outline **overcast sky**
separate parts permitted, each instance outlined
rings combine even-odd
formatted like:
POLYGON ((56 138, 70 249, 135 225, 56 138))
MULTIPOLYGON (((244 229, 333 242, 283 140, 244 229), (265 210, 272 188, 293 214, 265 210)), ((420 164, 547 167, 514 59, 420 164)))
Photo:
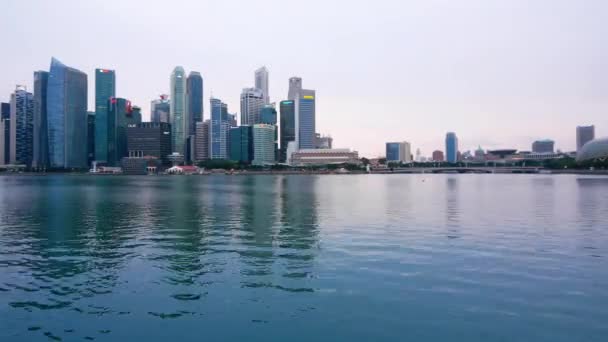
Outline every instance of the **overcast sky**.
POLYGON ((1 0, 0 10, 0 101, 7 101, 16 84, 32 85, 34 70, 48 70, 52 56, 89 74, 89 109, 94 109, 94 68, 99 67, 116 69, 118 96, 127 98, 144 110, 144 119, 149 117, 150 101, 160 94, 169 92, 169 76, 176 64, 202 73, 205 84, 205 118, 209 115, 208 99, 211 94, 227 102, 230 112, 238 112, 241 88, 253 86, 253 71, 264 64, 270 71, 270 96, 273 103, 287 98, 288 77, 301 76, 304 87, 317 90, 317 131, 333 135, 335 147, 351 147, 367 157, 383 154, 385 141, 408 141, 428 156, 435 149, 443 149, 446 131, 455 131, 460 138, 460 149, 512 147, 527 150, 534 139, 553 138, 560 149, 575 149, 575 125, 595 124, 597 135, 608 134, 608 1, 602 0, 402 0, 348 1, 312 0, 303 1, 273 0, 255 1, 207 0, 139 0, 35 1, 1 0))

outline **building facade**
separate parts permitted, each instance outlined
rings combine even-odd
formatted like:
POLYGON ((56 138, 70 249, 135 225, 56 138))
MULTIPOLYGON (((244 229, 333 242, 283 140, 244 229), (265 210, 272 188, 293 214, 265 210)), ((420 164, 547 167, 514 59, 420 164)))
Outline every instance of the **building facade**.
POLYGON ((150 114, 151 122, 157 122, 170 123, 170 103, 169 96, 165 94, 161 94, 159 99, 156 99, 151 102, 151 112, 150 114))
POLYGON ((237 161, 243 163, 249 164, 253 159, 254 148, 253 134, 253 130, 252 126, 241 126, 237 127, 230 128, 229 134, 230 160, 237 161))
POLYGON ((14 93, 11 94, 10 107, 10 120, 11 124, 10 129, 10 164, 18 164, 25 165, 29 167, 32 165, 34 140, 33 142, 34 128, 34 98, 33 94, 27 91, 24 87, 18 86, 14 93))
POLYGON ((189 122, 189 135, 195 135, 196 127, 196 122, 201 122, 203 119, 203 79, 200 73, 195 71, 193 71, 188 74, 186 91, 187 93, 187 107, 189 122))
POLYGON ((313 166, 317 165, 319 166, 333 164, 361 164, 358 156, 358 152, 347 149, 301 149, 294 152, 291 155, 290 165, 295 166, 313 166))
POLYGON ((276 163, 275 143, 276 129, 276 125, 266 124, 256 124, 252 126, 253 140, 253 158, 252 165, 272 165, 276 163))
POLYGON ((321 133, 316 133, 315 141, 315 148, 320 149, 332 149, 333 147, 333 138, 330 136, 326 136, 319 134, 321 133))
POLYGON ((455 133, 453 132, 448 132, 446 135, 445 144, 446 148, 445 157, 447 162, 451 163, 455 163, 459 160, 458 157, 458 139, 455 133))
POLYGON ((591 125, 592 126, 578 126, 576 129, 576 136, 577 152, 581 150, 581 149, 586 143, 595 139, 595 126, 591 125))
POLYGON ((171 75, 171 97, 170 108, 172 135, 172 150, 184 156, 186 153, 186 140, 188 135, 190 119, 187 114, 186 101, 186 78, 184 69, 180 66, 176 66, 171 75))
POLYGON ((210 119, 205 121, 196 123, 195 146, 195 161, 204 161, 209 159, 209 151, 210 137, 209 133, 210 129, 210 119))
POLYGON ((141 116, 134 108, 129 100, 122 98, 113 98, 108 101, 108 148, 107 153, 108 157, 106 162, 108 166, 120 166, 121 160, 129 155, 127 132, 127 128, 132 125, 136 125, 141 123, 141 116))
POLYGON ((540 140, 533 142, 532 147, 532 152, 537 153, 554 153, 554 141, 550 140, 546 139, 548 140, 540 140))
POLYGON ((10 103, 0 103, 0 127, 2 138, 0 141, 0 147, 2 151, 0 151, 1 155, 0 161, 0 165, 10 164, 10 103))
POLYGON ((107 152, 108 150, 108 139, 109 129, 107 125, 108 121, 108 101, 112 98, 116 97, 116 79, 114 70, 97 68, 95 72, 95 144, 96 148, 95 153, 95 160, 102 162, 107 162, 108 158, 107 152))
POLYGON ((251 125, 261 123, 261 112, 264 105, 264 98, 263 93, 261 89, 253 88, 243 88, 240 98, 241 116, 241 125, 251 125))
POLYGON ((211 98, 210 102, 211 111, 210 140, 210 148, 209 159, 229 159, 229 142, 228 137, 230 128, 232 127, 227 105, 219 99, 211 98))
POLYGON ((301 89, 296 98, 295 105, 295 110, 297 118, 296 123, 296 139, 299 149, 315 149, 316 133, 316 108, 315 91, 311 90, 301 89))
POLYGON ((437 162, 444 162, 444 155, 443 151, 438 150, 434 150, 432 154, 432 161, 437 162))
POLYGON ((90 166, 95 159, 95 119, 96 119, 94 110, 87 112, 87 162, 90 166))
POLYGON ((127 136, 128 156, 132 158, 156 158, 164 165, 170 164, 169 157, 171 153, 171 129, 170 124, 166 123, 148 122, 143 122, 138 124, 129 124, 127 128, 127 136))
POLYGON ((386 158, 387 162, 392 162, 411 163, 412 161, 411 150, 411 146, 409 142, 386 142, 386 158))
POLYGON ((263 95, 263 104, 270 104, 269 95, 269 73, 267 68, 264 66, 255 71, 255 88, 261 90, 263 95))
POLYGON ((292 100, 280 101, 280 156, 279 161, 283 163, 287 163, 287 150, 289 142, 295 142, 296 137, 295 130, 295 101, 292 100))
POLYGON ((48 166, 48 140, 47 117, 47 109, 46 105, 47 101, 47 93, 49 72, 44 71, 38 71, 34 73, 34 107, 33 130, 33 156, 32 167, 41 167, 43 168, 48 166))

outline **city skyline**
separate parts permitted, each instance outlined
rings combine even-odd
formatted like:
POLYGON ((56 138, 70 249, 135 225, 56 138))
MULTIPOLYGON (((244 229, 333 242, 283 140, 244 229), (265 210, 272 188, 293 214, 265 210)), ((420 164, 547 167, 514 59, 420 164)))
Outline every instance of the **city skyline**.
MULTIPOLYGON (((23 84, 33 92, 33 70, 47 70, 49 58, 53 56, 89 75, 88 110, 94 110, 94 88, 92 82, 95 68, 109 68, 117 72, 117 94, 142 107, 145 121, 149 119, 150 101, 170 91, 167 77, 176 65, 200 72, 205 80, 204 118, 208 120, 210 92, 233 108, 238 108, 241 89, 250 86, 253 71, 265 65, 270 72, 269 88, 270 102, 286 100, 289 77, 301 76, 309 87, 319 92, 316 107, 317 131, 331 134, 339 147, 350 147, 369 157, 383 154, 385 141, 410 141, 414 150, 420 148, 425 157, 442 148, 445 133, 452 130, 458 134, 461 150, 508 148, 528 150, 533 140, 554 139, 557 150, 576 151, 575 126, 596 125, 596 137, 606 136, 608 101, 601 90, 607 72, 602 65, 606 51, 596 30, 608 4, 588 1, 577 4, 552 5, 555 13, 541 13, 548 2, 526 3, 527 14, 521 11, 523 3, 489 4, 478 1, 466 1, 458 6, 447 2, 431 3, 414 2, 404 5, 390 1, 380 1, 367 18, 360 5, 347 9, 344 26, 326 35, 331 16, 345 9, 327 3, 315 26, 303 28, 287 27, 286 32, 274 32, 275 25, 301 19, 313 13, 311 8, 299 14, 275 10, 270 0, 265 13, 250 4, 252 12, 278 19, 271 25, 261 20, 255 22, 263 32, 274 30, 255 43, 258 53, 249 56, 238 52, 253 43, 237 41, 236 32, 220 30, 209 37, 204 32, 215 32, 213 14, 230 8, 230 4, 205 5, 192 2, 181 2, 188 18, 196 13, 204 17, 199 24, 189 23, 178 29, 181 33, 189 30, 202 36, 197 49, 185 42, 194 36, 172 36, 182 46, 179 56, 171 50, 153 52, 149 44, 169 38, 162 28, 151 27, 146 19, 161 18, 166 12, 153 2, 108 3, 102 6, 92 2, 71 4, 88 15, 73 20, 83 21, 81 35, 68 37, 69 27, 51 24, 65 4, 11 3, 3 5, 7 14, 28 13, 37 24, 28 33, 29 44, 19 44, 21 26, 14 23, 11 14, 0 22, 1 38, 11 46, 13 53, 0 56, 4 68, 0 76, 0 101, 7 102, 16 84, 23 84), (108 11, 123 13, 107 17, 109 34, 123 33, 135 50, 141 50, 145 58, 103 48, 95 39, 103 39, 85 24, 108 11), (316 39, 314 53, 288 51, 279 44, 295 34, 308 34, 316 39), (128 22, 127 13, 141 14, 142 26, 127 32, 119 22, 128 22), (377 24, 375 28, 361 27, 357 23, 365 17, 377 24), (360 57, 354 48, 358 43, 364 51, 360 57), (220 38, 225 43, 206 49, 220 38), (521 24, 511 32, 511 20, 521 24), (258 48, 272 43, 276 48, 258 48), (500 16, 509 12, 508 20, 500 16), (409 17, 420 14, 424 19, 409 17), (468 26, 459 24, 468 19, 468 26), (420 38, 410 32, 420 32, 420 38)), ((235 28, 250 22, 246 20, 235 28)))

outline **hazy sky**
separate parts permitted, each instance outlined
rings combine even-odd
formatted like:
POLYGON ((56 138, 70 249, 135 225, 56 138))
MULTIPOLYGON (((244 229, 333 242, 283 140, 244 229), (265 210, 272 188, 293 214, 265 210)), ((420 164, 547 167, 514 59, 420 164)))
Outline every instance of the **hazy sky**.
POLYGON ((89 109, 94 108, 94 67, 114 68, 117 73, 117 94, 142 107, 146 119, 149 115, 149 103, 159 94, 169 92, 169 76, 175 65, 202 72, 205 84, 205 118, 209 115, 208 99, 211 94, 227 102, 231 112, 238 112, 241 88, 253 86, 253 71, 264 64, 270 69, 270 98, 277 102, 286 98, 289 76, 301 76, 305 87, 317 90, 317 131, 333 135, 335 147, 351 147, 367 157, 383 154, 385 141, 408 141, 428 156, 435 149, 443 149, 445 132, 454 130, 460 138, 460 149, 511 147, 528 150, 533 139, 552 138, 561 150, 575 149, 575 125, 596 124, 596 135, 608 134, 608 1, 602 0, 403 0, 345 1, 315 0, 299 1, 277 0, 251 1, 214 0, 166 1, 137 0, 35 1, 1 0, 0 9, 0 101, 7 101, 16 84, 26 84, 31 90, 34 70, 48 70, 52 56, 89 74, 89 109))

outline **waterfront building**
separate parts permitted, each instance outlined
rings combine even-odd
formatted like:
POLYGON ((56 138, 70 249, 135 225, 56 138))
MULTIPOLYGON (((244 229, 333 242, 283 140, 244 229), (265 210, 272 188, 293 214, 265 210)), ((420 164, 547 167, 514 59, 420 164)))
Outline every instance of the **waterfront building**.
POLYGON ((455 133, 453 132, 448 132, 446 135, 445 144, 446 148, 445 157, 447 162, 451 163, 455 163, 459 160, 458 155, 458 139, 455 133))
POLYGON ((2 135, 0 139, 0 165, 10 164, 10 103, 0 103, 0 134, 2 135))
POLYGON ((316 132, 315 137, 315 148, 320 149, 332 149, 333 142, 333 138, 332 137, 328 135, 326 136, 316 132))
POLYGON ((253 159, 254 153, 253 126, 240 126, 231 128, 229 132, 230 160, 236 161, 249 164, 253 159))
POLYGON ((275 143, 276 141, 276 126, 268 124, 256 124, 252 126, 253 136, 253 165, 271 165, 276 163, 275 143))
POLYGON ((257 88, 243 88, 240 98, 241 116, 241 125, 251 125, 261 123, 261 111, 264 104, 264 96, 262 90, 257 88))
POLYGON ((291 100, 281 101, 280 104, 280 156, 279 161, 284 163, 288 161, 287 158, 287 150, 289 142, 295 142, 296 137, 295 130, 295 101, 291 100))
POLYGON ((255 71, 255 88, 261 90, 263 95, 263 104, 270 104, 269 97, 269 76, 268 69, 264 66, 255 71))
POLYGON ((171 153, 171 129, 170 124, 162 122, 143 122, 141 123, 128 125, 127 130, 127 136, 128 156, 131 158, 155 158, 161 161, 162 164, 169 165, 169 156, 171 153))
POLYGON ((578 162, 590 161, 597 160, 606 160, 608 157, 608 137, 603 138, 595 139, 583 145, 583 146, 578 152, 576 158, 578 162))
POLYGON ((169 96, 165 94, 161 94, 159 99, 156 99, 151 102, 151 122, 157 122, 170 123, 170 103, 169 96))
POLYGON ((87 75, 79 70, 66 66, 57 59, 52 58, 47 91, 47 114, 49 161, 50 167, 59 168, 87 168, 87 94, 87 75))
POLYGON ((226 104, 219 99, 212 98, 210 99, 211 107, 211 122, 209 136, 210 134, 210 150, 209 157, 212 159, 228 159, 229 157, 228 137, 231 124, 230 114, 228 114, 228 109, 226 104))
POLYGON ((196 122, 195 149, 195 161, 204 161, 209 159, 209 155, 210 137, 209 133, 210 129, 210 120, 207 120, 203 122, 196 122))
POLYGON ((409 142, 404 141, 402 142, 386 142, 386 158, 387 162, 391 162, 410 163, 412 162, 411 151, 411 146, 409 142))
POLYGON ((443 151, 438 150, 434 150, 432 154, 432 160, 435 162, 443 162, 444 160, 444 155, 443 151))
POLYGON ((554 142, 555 141, 546 139, 547 140, 538 140, 532 143, 532 152, 537 153, 553 153, 554 151, 554 142))
POLYGON ((170 109, 172 134, 172 151, 185 156, 186 152, 186 140, 188 135, 190 119, 189 119, 186 106, 186 80, 184 68, 178 65, 174 69, 171 75, 171 96, 170 109))
POLYGON ((116 79, 114 70, 97 68, 95 71, 95 146, 95 160, 102 163, 107 162, 108 158, 107 152, 108 150, 108 139, 109 129, 107 125, 108 123, 108 101, 112 98, 116 97, 116 79))
POLYGON ((33 155, 32 166, 37 167, 48 167, 48 140, 47 117, 47 93, 49 72, 43 71, 38 71, 34 73, 34 101, 33 108, 34 112, 33 119, 33 155))
POLYGON ((27 91, 25 87, 21 86, 17 86, 15 92, 11 94, 10 105, 10 120, 11 124, 10 129, 10 164, 17 165, 19 164, 28 166, 32 166, 33 154, 33 139, 34 127, 33 123, 34 115, 34 99, 33 94, 27 91))
POLYGON ((291 155, 290 165, 295 166, 309 166, 335 164, 361 164, 358 156, 358 152, 347 149, 301 149, 294 152, 291 155))
POLYGON ((189 121, 189 126, 188 135, 195 135, 196 125, 195 123, 203 120, 203 79, 200 73, 195 71, 191 71, 188 76, 187 81, 186 94, 187 92, 187 109, 189 121))
POLYGON ((90 166, 95 159, 95 119, 96 119, 94 111, 88 111, 87 114, 87 162, 90 166))
POLYGON ((316 108, 315 91, 313 90, 301 89, 299 93, 297 94, 295 102, 295 111, 297 119, 296 122, 296 139, 299 149, 315 149, 316 119, 316 108))
POLYGON ((119 166, 122 158, 129 156, 127 133, 127 128, 131 125, 136 125, 141 123, 141 115, 137 116, 137 110, 132 110, 137 107, 132 106, 130 101, 123 98, 113 98, 108 101, 108 121, 107 125, 108 129, 108 146, 107 155, 108 157, 106 162, 108 166, 119 166))
POLYGON ((582 148, 586 143, 595 139, 595 126, 591 125, 592 126, 578 126, 576 129, 576 134, 577 152, 581 150, 582 148))

